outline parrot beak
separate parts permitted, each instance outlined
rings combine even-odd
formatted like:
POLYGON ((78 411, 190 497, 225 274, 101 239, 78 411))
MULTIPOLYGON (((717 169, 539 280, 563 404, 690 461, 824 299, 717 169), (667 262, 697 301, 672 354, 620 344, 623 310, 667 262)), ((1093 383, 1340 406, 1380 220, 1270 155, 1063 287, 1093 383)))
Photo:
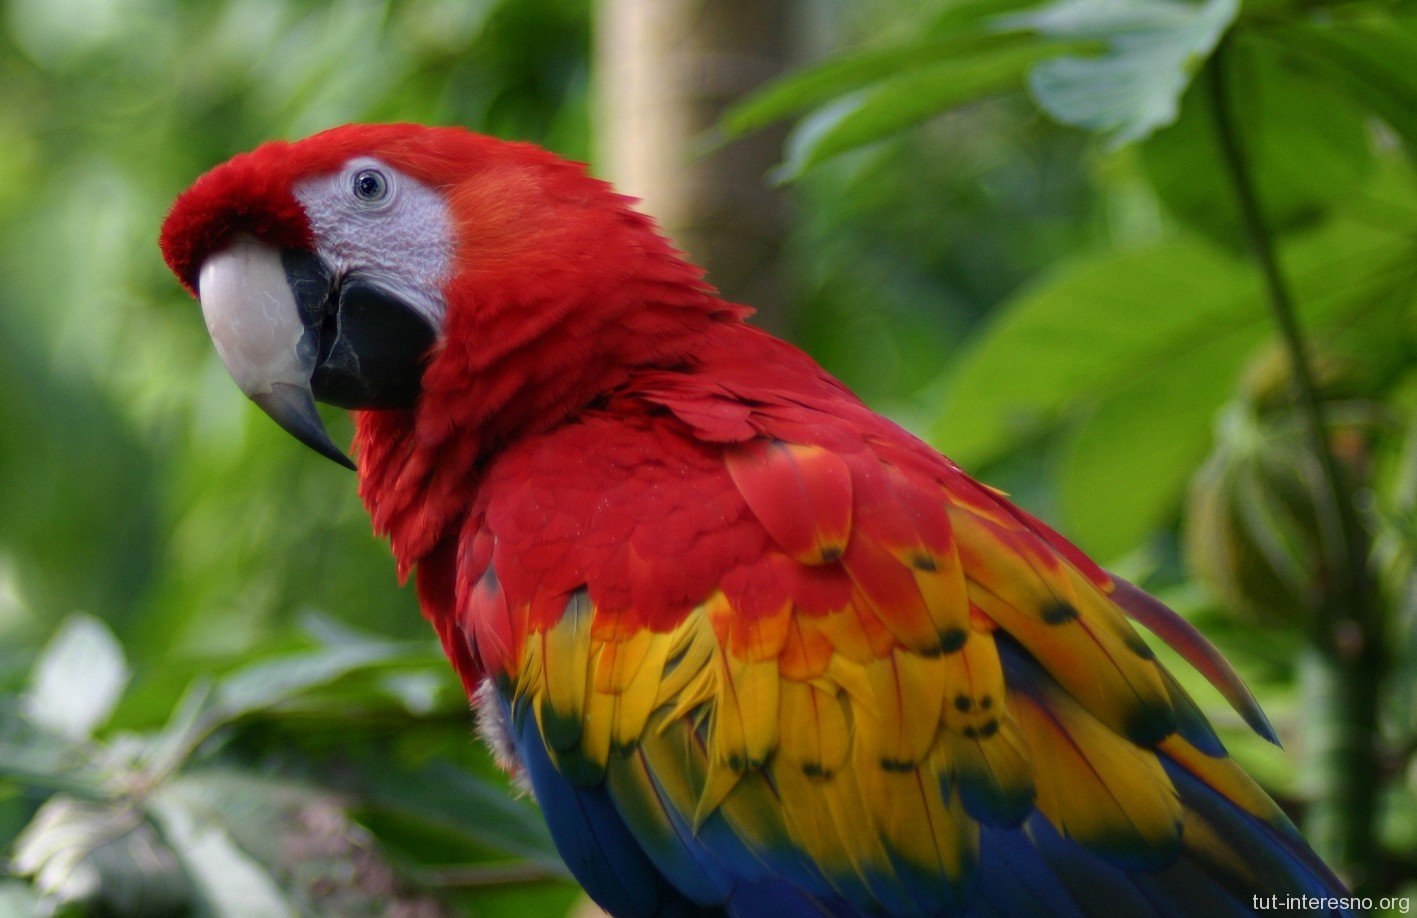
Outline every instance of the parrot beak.
POLYGON ((315 407, 311 381, 318 357, 319 312, 330 287, 328 280, 318 292, 318 279, 289 276, 280 252, 249 237, 240 237, 233 245, 207 259, 198 278, 199 297, 207 327, 221 359, 242 391, 286 431, 317 452, 353 470, 354 464, 330 439, 315 407))
POLYGON ((429 324, 373 280, 352 275, 340 281, 319 256, 296 250, 279 251, 246 235, 207 259, 199 272, 198 291, 205 320, 219 356, 242 391, 286 431, 320 454, 348 468, 356 466, 330 439, 315 406, 316 399, 348 408, 408 408, 417 400, 424 358, 436 338, 429 324))

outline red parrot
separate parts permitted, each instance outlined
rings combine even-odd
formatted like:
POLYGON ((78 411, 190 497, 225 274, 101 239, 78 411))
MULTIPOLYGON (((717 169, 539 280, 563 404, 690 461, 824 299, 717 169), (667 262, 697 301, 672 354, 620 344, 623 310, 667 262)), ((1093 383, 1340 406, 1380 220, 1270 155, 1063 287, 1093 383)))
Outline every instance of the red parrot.
POLYGON ((354 410, 360 494, 467 690, 498 760, 534 793, 569 869, 601 907, 620 916, 711 910, 740 914, 1248 915, 1264 896, 1321 896, 1324 910, 1346 913, 1352 900, 1272 801, 1230 758, 1201 711, 1133 628, 1138 622, 1203 673, 1262 737, 1276 738, 1251 694, 1217 651, 1169 608, 1101 569, 1058 534, 866 405, 801 351, 744 322, 750 309, 724 301, 625 196, 547 151, 455 129, 399 124, 343 126, 294 143, 272 142, 211 169, 178 198, 161 232, 165 262, 200 303, 216 348, 242 390, 300 441, 349 466, 314 412, 316 399, 354 410))

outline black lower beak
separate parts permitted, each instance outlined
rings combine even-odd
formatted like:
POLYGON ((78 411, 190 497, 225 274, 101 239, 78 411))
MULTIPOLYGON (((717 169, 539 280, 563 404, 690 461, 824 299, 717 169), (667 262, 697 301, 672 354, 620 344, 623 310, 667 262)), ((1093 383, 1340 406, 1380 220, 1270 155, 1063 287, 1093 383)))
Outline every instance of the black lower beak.
POLYGON ((355 275, 341 282, 335 292, 336 309, 321 327, 318 361, 311 381, 315 399, 349 409, 392 409, 413 407, 419 395, 423 370, 436 336, 427 321, 378 284, 355 275))
POLYGON ((320 454, 349 469, 356 470, 356 464, 341 450, 331 440, 316 409, 310 389, 276 382, 268 392, 252 397, 253 401, 288 433, 304 444, 320 454))

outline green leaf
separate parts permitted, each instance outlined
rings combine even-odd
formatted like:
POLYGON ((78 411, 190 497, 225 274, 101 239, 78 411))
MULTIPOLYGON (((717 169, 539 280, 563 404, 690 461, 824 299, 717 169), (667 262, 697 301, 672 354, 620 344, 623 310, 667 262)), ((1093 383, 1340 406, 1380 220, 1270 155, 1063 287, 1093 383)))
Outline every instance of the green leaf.
POLYGON ((199 789, 180 782, 166 782, 149 797, 148 807, 183 865, 198 896, 212 915, 245 915, 284 916, 298 913, 294 903, 283 893, 274 877, 236 843, 220 815, 203 796, 199 789))
MULTIPOLYGON (((1141 249, 1075 258, 995 312, 994 321, 968 344, 953 372, 941 414, 932 429, 933 440, 965 467, 983 465, 1020 443, 1075 418, 1147 374, 1164 371, 1195 349, 1233 332, 1246 334, 1254 345, 1271 333, 1270 321, 1253 268, 1197 237, 1189 236, 1141 249)), ((1361 212, 1369 195, 1400 207, 1417 207, 1417 190, 1406 174, 1376 176, 1354 203, 1355 217, 1339 216, 1310 231, 1287 238, 1278 253, 1306 328, 1322 328, 1393 295, 1409 295, 1417 272, 1417 245, 1400 224, 1384 225, 1361 212)))
MULTIPOLYGON (((1212 417, 1226 399, 1248 354, 1272 333, 1270 318, 1250 270, 1194 237, 1140 251, 1094 257, 1070 265, 1041 288, 1014 301, 962 358, 935 439, 967 467, 993 459, 1016 444, 1065 424, 1074 424, 1061 483, 1065 525, 1085 549, 1107 557, 1119 554, 1173 511, 1191 469, 1209 438, 1212 417)), ((1417 287, 1417 242, 1402 233, 1358 219, 1334 219, 1316 230, 1288 239, 1279 252, 1305 328, 1313 335, 1381 310, 1395 298, 1410 302, 1417 287)), ((1401 193, 1395 185, 1381 185, 1393 198, 1401 193)))
POLYGON ((1063 528, 1086 552, 1108 561, 1130 550, 1174 512, 1193 472, 1209 447, 1216 408, 1232 395, 1237 372, 1253 349, 1254 335, 1248 326, 1200 343, 1122 383, 1096 406, 1070 434, 1060 480, 1060 497, 1063 528))
POLYGON ((92 744, 68 739, 60 735, 37 728, 28 720, 12 712, 7 705, 0 705, 0 773, 28 786, 70 791, 90 796, 101 796, 104 790, 106 775, 96 762, 92 744))
POLYGON ((149 738, 143 757, 145 771, 156 777, 165 776, 180 768, 186 758, 215 726, 211 700, 213 688, 211 680, 201 676, 192 682, 178 699, 163 727, 149 738))
POLYGON ((383 677, 378 683, 383 692, 397 699, 410 714, 419 717, 426 717, 436 710, 450 683, 449 679, 444 675, 425 670, 405 673, 391 673, 383 677))
POLYGON ((323 688, 362 669, 376 670, 410 661, 425 662, 428 657, 425 644, 383 641, 314 617, 308 620, 323 638, 344 642, 313 651, 251 662, 213 683, 204 678, 195 680, 184 693, 163 729, 151 738, 144 757, 150 772, 163 775, 179 769, 188 756, 218 727, 254 713, 291 701, 313 690, 323 688))
POLYGON ((1059 121, 1098 133, 1118 145, 1143 138, 1176 118, 1180 100, 1199 61, 1210 55, 1239 11, 1239 0, 1209 0, 1199 5, 1170 0, 1059 0, 1039 10, 1007 18, 1009 26, 1030 28, 1051 38, 1102 41, 1109 49, 1099 57, 1063 56, 1042 62, 1031 72, 1028 85, 1040 106, 1059 121))
POLYGON ((128 679, 128 670, 121 647, 108 626, 93 616, 77 613, 68 618, 50 641, 35 665, 23 703, 25 713, 35 723, 60 735, 76 740, 85 739, 108 719, 128 679))
POLYGON ((43 912, 41 897, 33 887, 17 880, 5 879, 0 881, 0 914, 9 915, 37 915, 43 912))
MULTIPOLYGON (((1266 45, 1238 37, 1226 58, 1234 90, 1231 94, 1237 124, 1269 228, 1278 233, 1319 220, 1332 207, 1351 199, 1372 167, 1366 115, 1325 78, 1291 64, 1266 45)), ((1141 146, 1142 160, 1159 196, 1174 214, 1221 242, 1238 250, 1245 246, 1234 191, 1220 160, 1208 74, 1201 74, 1186 94, 1176 123, 1154 134, 1141 146)))
POLYGON ((128 915, 165 915, 177 913, 188 904, 187 888, 175 856, 137 809, 127 804, 92 803, 61 794, 48 799, 16 841, 12 867, 16 874, 33 877, 35 887, 54 904, 80 903, 93 910, 128 915))
POLYGON ((257 870, 279 886, 279 894, 304 914, 366 914, 416 912, 416 895, 404 895, 394 870, 371 832, 348 816, 348 796, 267 773, 222 767, 189 772, 169 781, 164 792, 219 829, 225 840, 257 870))
POLYGON ((1258 320, 1257 283, 1243 265, 1199 239, 1186 238, 1142 249, 1085 256, 1067 263, 1039 285, 1021 294, 997 312, 990 326, 969 344, 955 368, 942 414, 933 428, 933 437, 943 450, 966 467, 985 464, 1018 442, 1053 427, 1071 411, 1162 365, 1220 329, 1258 320))
POLYGON ((438 762, 416 769, 397 768, 381 761, 364 761, 358 769, 358 790, 367 795, 371 804, 441 827, 492 851, 531 859, 557 875, 566 869, 553 844, 540 811, 524 800, 513 798, 504 785, 438 762))
POLYGON ((524 918, 531 915, 542 916, 562 915, 571 916, 598 915, 601 911, 578 886, 571 882, 551 883, 544 882, 533 884, 522 884, 486 887, 477 890, 475 909, 478 918, 524 918))
POLYGON ((1417 20, 1409 18, 1384 21, 1316 21, 1287 24, 1268 32, 1257 32, 1257 38, 1272 40, 1278 50, 1301 57, 1308 63, 1319 67, 1324 78, 1381 117, 1405 141, 1408 157, 1417 157, 1417 71, 1411 64, 1417 57, 1417 20))
POLYGON ((953 42, 942 42, 938 40, 872 50, 831 58, 823 63, 794 73, 749 96, 726 110, 720 128, 730 137, 735 137, 804 111, 893 75, 901 70, 937 61, 953 42))
MULTIPOLYGON (((1211 417, 1227 395, 1248 354, 1272 330, 1267 308, 1252 325, 1217 332, 1212 339, 1112 389, 1070 435, 1070 453, 1060 481, 1065 528, 1086 548, 1105 557, 1124 551, 1173 512, 1188 475, 1210 438, 1211 417)), ((1257 177, 1274 225, 1291 227, 1330 204, 1347 204, 1351 198, 1377 198, 1399 209, 1413 205, 1412 186, 1393 169, 1360 191, 1359 180, 1368 163, 1361 116, 1307 76, 1290 73, 1268 56, 1243 58, 1242 73, 1269 67, 1259 81, 1261 105, 1240 120, 1251 134, 1257 177)), ((1365 216, 1337 219, 1304 234, 1290 233, 1280 247, 1286 275, 1310 333, 1356 317, 1385 297, 1411 295, 1413 245, 1365 216)), ((1164 146, 1174 181, 1159 184, 1164 197, 1193 213, 1193 221, 1228 242, 1239 243, 1230 190, 1206 159, 1205 144, 1214 145, 1206 112, 1188 112, 1176 126, 1156 135, 1142 148, 1150 154, 1164 146), (1179 144, 1174 138, 1188 130, 1193 144, 1179 144)))
POLYGON ((948 61, 956 56, 974 54, 1012 41, 1010 37, 997 34, 990 20, 1028 4, 1033 0, 966 0, 949 4, 931 24, 923 37, 901 44, 842 53, 814 65, 807 66, 773 82, 730 107, 720 121, 720 128, 729 138, 750 132, 773 122, 825 104, 837 98, 914 69, 948 61))
POLYGON ((947 63, 957 57, 981 54, 1016 42, 1019 36, 982 33, 929 39, 897 46, 870 50, 839 56, 785 77, 730 108, 722 118, 722 129, 731 137, 750 132, 778 120, 803 112, 882 81, 892 80, 910 72, 947 63))
POLYGON ((421 653, 422 648, 405 644, 360 642, 251 663, 217 682, 213 696, 214 705, 223 720, 232 720, 279 703, 311 689, 326 685, 357 670, 396 661, 412 652, 421 653))
POLYGON ((790 179, 828 158, 887 137, 959 105, 1020 87, 1028 67, 1057 50, 1023 34, 995 35, 989 45, 973 53, 964 53, 929 65, 913 68, 873 87, 859 91, 802 123, 788 142, 788 161, 781 167, 779 178, 790 179))

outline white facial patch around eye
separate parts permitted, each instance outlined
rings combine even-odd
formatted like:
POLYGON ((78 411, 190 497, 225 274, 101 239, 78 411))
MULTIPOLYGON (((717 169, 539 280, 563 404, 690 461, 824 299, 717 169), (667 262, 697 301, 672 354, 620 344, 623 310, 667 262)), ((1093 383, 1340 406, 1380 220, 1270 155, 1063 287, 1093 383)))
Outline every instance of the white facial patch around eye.
POLYGON ((450 273, 453 254, 452 222, 441 194, 372 157, 358 157, 347 162, 338 172, 306 179, 295 186, 294 195, 306 212, 316 241, 317 253, 341 276, 354 273, 380 286, 419 313, 436 330, 441 332, 446 308, 442 288, 450 273), (366 200, 357 193, 356 180, 366 169, 379 173, 388 184, 384 195, 377 200, 366 200))

